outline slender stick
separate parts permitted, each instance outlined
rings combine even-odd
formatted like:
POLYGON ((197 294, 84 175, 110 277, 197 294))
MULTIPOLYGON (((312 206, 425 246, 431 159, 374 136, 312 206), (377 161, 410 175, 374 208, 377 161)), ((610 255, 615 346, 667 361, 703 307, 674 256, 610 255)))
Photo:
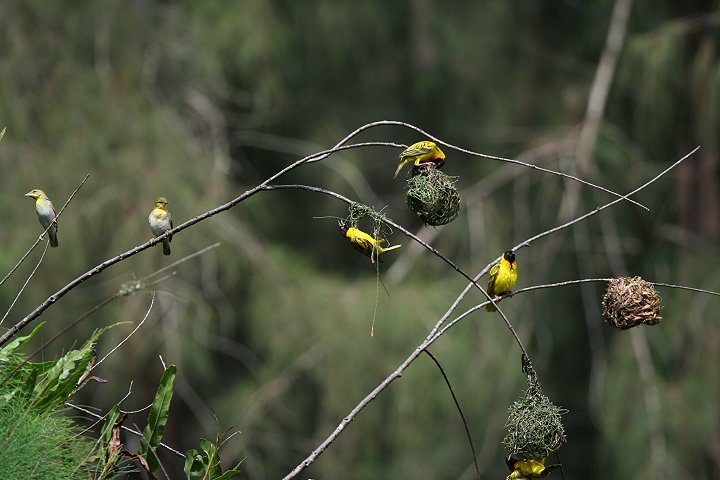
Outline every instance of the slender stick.
POLYGON ((477 460, 477 456, 472 438, 467 421, 461 408, 458 400, 447 376, 443 368, 435 356, 427 349, 424 351, 432 360, 438 368, 449 390, 457 410, 461 418, 472 454, 474 466, 477 474, 477 478, 480 479, 480 472, 477 460))
POLYGON ((42 263, 48 250, 49 244, 49 240, 45 246, 39 260, 20 289, 17 294, 0 321, 0 326, 4 322, 19 298, 42 263))
POLYGON ((662 171, 645 183, 623 196, 615 200, 601 206, 574 219, 532 237, 522 242, 515 247, 514 250, 530 245, 533 241, 569 227, 594 215, 616 204, 631 195, 637 193, 653 183, 680 164, 699 150, 699 145, 691 151, 662 171))
MULTIPOLYGON (((100 415, 85 408, 66 402, 65 405, 76 410, 91 416, 98 420, 104 420, 106 416, 100 415)), ((160 445, 164 448, 182 458, 187 458, 184 454, 177 450, 161 442, 160 445)), ((142 432, 122 425, 121 427, 122 429, 139 437, 142 437, 142 432)))
POLYGON ((121 341, 114 347, 103 357, 99 360, 92 366, 91 371, 97 367, 126 342, 130 338, 131 338, 144 323, 148 317, 151 311, 154 304, 156 293, 155 291, 152 291, 152 295, 150 304, 144 317, 132 331, 121 341))
MULTIPOLYGON (((467 155, 473 156, 515 164, 536 170, 566 178, 605 192, 617 197, 621 198, 642 208, 649 211, 647 207, 638 202, 621 195, 621 194, 566 173, 544 168, 533 164, 517 160, 475 152, 446 142, 428 133, 420 128, 405 122, 397 121, 379 121, 365 126, 378 126, 382 125, 395 126, 401 126, 413 130, 442 145, 467 155)), ((404 148, 405 144, 400 146, 404 148)))

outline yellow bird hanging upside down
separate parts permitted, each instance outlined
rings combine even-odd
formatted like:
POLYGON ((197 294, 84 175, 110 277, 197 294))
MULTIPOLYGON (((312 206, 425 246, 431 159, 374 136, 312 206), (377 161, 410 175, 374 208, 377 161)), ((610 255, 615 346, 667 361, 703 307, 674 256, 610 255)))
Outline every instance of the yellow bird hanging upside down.
POLYGON ((381 254, 401 247, 401 245, 396 245, 385 248, 379 245, 385 241, 384 239, 377 240, 370 235, 354 227, 349 227, 343 220, 339 220, 339 226, 340 230, 343 235, 348 238, 352 246, 358 251, 369 257, 374 264, 376 259, 382 264, 381 254))
POLYGON ((515 459, 510 456, 506 458, 506 463, 511 472, 506 478, 506 480, 533 479, 542 478, 546 476, 552 471, 561 466, 560 464, 544 465, 544 459, 540 460, 526 459, 515 459))
MULTIPOLYGON (((512 292, 517 280, 517 266, 515 260, 515 254, 512 249, 504 252, 501 260, 492 267, 489 274, 487 292, 496 302, 499 301, 498 297, 512 292)), ((497 310, 493 304, 489 304, 485 307, 490 313, 497 310)))
POLYGON ((399 156, 400 160, 394 176, 395 179, 404 166, 412 163, 416 167, 418 167, 430 164, 434 164, 436 168, 441 168, 445 162, 445 155, 439 147, 433 141, 421 141, 412 145, 403 151, 399 156))

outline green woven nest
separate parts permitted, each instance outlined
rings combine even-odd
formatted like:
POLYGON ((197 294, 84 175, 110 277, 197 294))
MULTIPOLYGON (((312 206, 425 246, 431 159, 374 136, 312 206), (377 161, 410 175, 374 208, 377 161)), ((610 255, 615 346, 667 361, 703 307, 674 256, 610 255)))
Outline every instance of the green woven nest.
POLYGON ((413 212, 428 225, 437 226, 447 224, 457 217, 460 210, 460 197, 455 186, 458 177, 452 177, 443 173, 436 168, 430 166, 421 169, 408 179, 406 187, 406 203, 413 212))
POLYGON ((505 426, 508 432, 502 443, 512 457, 542 460, 559 449, 566 440, 566 438, 561 416, 568 411, 553 404, 541 391, 537 386, 531 386, 519 400, 515 401, 509 409, 509 415, 505 426))

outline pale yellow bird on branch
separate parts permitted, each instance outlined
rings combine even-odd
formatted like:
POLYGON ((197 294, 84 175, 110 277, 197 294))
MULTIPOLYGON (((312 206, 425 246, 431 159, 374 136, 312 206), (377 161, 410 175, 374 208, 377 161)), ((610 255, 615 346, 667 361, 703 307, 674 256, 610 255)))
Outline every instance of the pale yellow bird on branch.
POLYGON ((377 240, 367 233, 357 228, 348 226, 344 221, 340 220, 339 227, 341 232, 350 242, 354 249, 369 257, 373 263, 377 260, 382 263, 380 256, 387 252, 401 247, 401 245, 396 245, 389 247, 383 247, 379 244, 385 242, 385 238, 377 240))
MULTIPOLYGON (((157 237, 163 234, 168 230, 173 229, 173 224, 170 213, 167 208, 168 202, 165 197, 159 197, 155 200, 154 207, 149 216, 149 223, 152 233, 157 237)), ((164 255, 171 255, 170 243, 172 240, 172 234, 162 240, 163 250, 164 255)))
POLYGON ((439 147, 433 141, 421 141, 410 146, 399 154, 399 164, 393 177, 396 178, 402 168, 406 165, 413 164, 415 168, 428 165, 433 165, 437 168, 441 168, 445 162, 445 155, 439 147))
POLYGON ((26 196, 35 199, 35 206, 39 221, 43 228, 48 230, 48 233, 51 247, 58 247, 57 229, 58 229, 54 207, 52 203, 43 190, 38 189, 34 189, 24 195, 26 196))

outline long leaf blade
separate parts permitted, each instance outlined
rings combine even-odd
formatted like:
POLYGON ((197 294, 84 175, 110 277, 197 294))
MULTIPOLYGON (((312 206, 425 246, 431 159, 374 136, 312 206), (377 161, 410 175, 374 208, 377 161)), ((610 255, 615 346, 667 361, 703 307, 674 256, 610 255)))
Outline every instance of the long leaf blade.
POLYGON ((159 469, 159 463, 155 451, 160 445, 169 414, 169 409, 173 394, 173 385, 177 371, 176 365, 170 365, 166 369, 159 383, 158 389, 148 417, 148 423, 143 432, 139 454, 144 456, 148 461, 151 474, 159 469))

